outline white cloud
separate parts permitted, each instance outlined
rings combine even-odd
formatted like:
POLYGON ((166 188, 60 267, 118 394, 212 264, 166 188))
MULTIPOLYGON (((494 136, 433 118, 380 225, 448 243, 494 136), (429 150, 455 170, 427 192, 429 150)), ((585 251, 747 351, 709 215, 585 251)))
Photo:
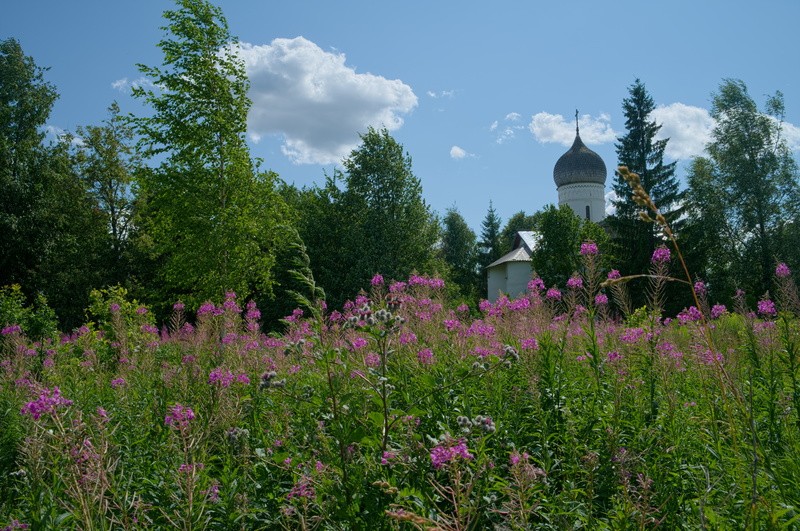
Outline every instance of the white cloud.
POLYGON ((516 132, 524 129, 524 125, 514 124, 522 118, 520 114, 515 112, 511 112, 504 116, 503 122, 506 122, 501 129, 499 120, 494 121, 489 128, 490 132, 496 132, 496 141, 498 144, 502 144, 507 141, 511 140, 516 137, 516 132))
POLYGON ((437 92, 428 90, 427 93, 428 96, 435 99, 440 98, 452 98, 456 92, 453 90, 444 90, 437 92))
POLYGON ((790 149, 796 151, 800 150, 800 128, 790 123, 784 122, 782 125, 783 129, 782 133, 783 137, 786 141, 790 149))
POLYGON ((605 212, 606 216, 613 216, 616 212, 616 208, 612 202, 620 200, 614 190, 610 190, 605 193, 605 212))
POLYGON ((473 155, 467 152, 462 148, 456 145, 453 145, 450 150, 450 157, 457 160, 462 159, 466 157, 472 157, 473 155))
POLYGON ((149 88, 153 88, 155 85, 150 79, 143 76, 131 81, 126 77, 117 80, 111 83, 112 88, 121 92, 125 93, 129 92, 133 88, 144 87, 149 88))
POLYGON ((686 159, 702 155, 706 145, 709 141, 715 122, 706 109, 677 102, 667 105, 659 105, 651 114, 651 118, 658 124, 662 126, 657 136, 658 139, 669 138, 666 148, 665 155, 673 160, 686 159))
MULTIPOLYGON (((575 136, 575 121, 565 119, 562 115, 541 112, 533 116, 528 128, 539 143, 558 143, 568 147, 573 143, 575 136)), ((579 122, 581 138, 586 144, 602 144, 614 141, 618 135, 612 128, 610 124, 610 115, 602 113, 595 118, 587 114, 580 117, 579 122)))
POLYGON ((241 44, 239 50, 251 83, 249 95, 253 103, 248 118, 249 137, 256 142, 265 135, 278 134, 283 136, 282 152, 296 164, 309 163, 326 164, 337 163, 360 143, 358 134, 366 131, 369 126, 384 127, 390 131, 398 129, 404 123, 401 115, 411 111, 418 105, 417 97, 409 86, 399 80, 391 80, 369 73, 357 73, 352 67, 345 65, 345 54, 327 52, 302 36, 291 39, 279 38, 266 45, 241 44))

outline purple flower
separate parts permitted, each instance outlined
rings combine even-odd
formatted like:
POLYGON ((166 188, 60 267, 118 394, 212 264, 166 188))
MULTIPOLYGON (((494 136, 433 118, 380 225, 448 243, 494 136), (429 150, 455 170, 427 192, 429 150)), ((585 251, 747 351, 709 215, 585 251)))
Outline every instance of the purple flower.
POLYGON ((21 329, 20 325, 16 324, 3 328, 0 332, 3 336, 10 335, 14 333, 21 333, 21 329))
POLYGON ((685 324, 689 322, 694 322, 702 320, 702 314, 697 307, 691 306, 687 309, 685 309, 677 315, 678 320, 681 325, 685 324))
POLYGON ((554 287, 547 290, 546 296, 548 299, 559 300, 561 299, 561 291, 554 287))
POLYGON ((574 275, 568 279, 567 283, 567 287, 571 288, 572 289, 581 289, 583 286, 583 282, 581 277, 577 275, 574 275))
POLYGON ((57 407, 64 406, 68 406, 73 404, 72 400, 65 399, 61 394, 59 387, 54 387, 52 390, 44 388, 37 399, 24 405, 20 412, 24 415, 29 415, 37 421, 43 414, 54 414, 57 407))
POLYGON ((527 287, 528 291, 533 292, 537 292, 541 291, 545 289, 545 285, 542 279, 537 277, 528 282, 527 287))
POLYGON ((112 313, 116 313, 120 311, 120 305, 117 303, 112 303, 109 308, 110 312, 112 313))
POLYGON ((595 298, 595 305, 604 305, 608 304, 608 298, 606 294, 602 293, 598 293, 595 298))
POLYGON ((178 311, 182 311, 185 309, 185 305, 183 302, 179 301, 173 305, 173 310, 178 311))
POLYGON ((372 277, 371 281, 371 285, 375 287, 384 285, 384 280, 383 276, 377 273, 372 277))
POLYGON ((704 282, 698 280, 698 281, 695 282, 694 287, 695 292, 699 295, 705 295, 707 292, 706 286, 704 282))
POLYGON ((432 449, 430 455, 432 464, 435 469, 439 469, 447 463, 459 457, 465 460, 471 460, 475 457, 468 451, 465 439, 460 439, 456 445, 438 445, 432 449))
POLYGON ((717 304, 712 307, 710 312, 713 319, 717 319, 718 318, 727 312, 727 309, 725 305, 719 304, 717 304))
POLYGON ((110 382, 112 389, 116 389, 122 386, 126 386, 126 380, 123 378, 116 378, 110 382))
POLYGON ((775 271, 775 275, 779 278, 786 278, 790 276, 791 272, 789 268, 784 262, 778 264, 775 271))
POLYGON ((261 313, 257 306, 255 301, 252 300, 247 303, 246 308, 246 312, 245 319, 252 321, 256 321, 261 318, 261 313))
POLYGON ((618 279, 622 277, 619 271, 615 269, 613 269, 608 273, 607 278, 610 280, 618 279))
POLYGON ((176 404, 169 409, 165 418, 165 425, 174 427, 180 430, 188 427, 189 421, 195 419, 195 414, 191 408, 178 404, 176 404))
POLYGON ((431 349, 423 349, 418 352, 417 355, 418 362, 423 365, 431 365, 433 362, 433 353, 431 349))
POLYGON ((141 306, 137 308, 136 313, 139 315, 144 315, 148 313, 148 309, 145 307, 141 306))
POLYGON ((671 255, 670 250, 664 246, 660 246, 654 250, 651 260, 651 262, 655 264, 660 263, 667 263, 671 260, 671 255))
POLYGON ((773 316, 777 314, 776 308, 774 302, 768 299, 763 299, 758 302, 758 313, 764 316, 773 316))
POLYGON ((521 348, 524 350, 538 350, 539 346, 538 342, 535 338, 523 339, 521 343, 521 348))
POLYGON ((581 243, 580 252, 581 256, 588 256, 586 255, 592 256, 597 255, 599 252, 598 248, 595 242, 590 241, 581 243))
POLYGON ((374 368, 379 366, 381 362, 381 358, 378 354, 373 352, 369 352, 365 357, 364 362, 366 366, 374 368))

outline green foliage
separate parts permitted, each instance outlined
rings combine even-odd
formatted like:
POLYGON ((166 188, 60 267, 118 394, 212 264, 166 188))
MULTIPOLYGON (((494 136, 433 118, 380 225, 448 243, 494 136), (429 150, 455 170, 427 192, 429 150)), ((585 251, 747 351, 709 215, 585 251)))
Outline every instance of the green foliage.
POLYGON ((312 268, 318 282, 324 289, 332 304, 338 305, 361 289, 367 288, 373 275, 380 273, 388 279, 406 278, 412 271, 432 272, 438 268, 435 245, 439 237, 439 223, 423 199, 420 181, 412 172, 411 159, 385 129, 378 131, 371 128, 361 138, 362 142, 344 162, 345 173, 335 172, 322 187, 304 191, 300 200, 302 238, 308 248, 312 268))
POLYGON ((157 263, 157 281, 163 286, 158 299, 162 308, 178 297, 191 305, 197 305, 205 299, 221 297, 226 290, 233 290, 246 298, 254 294, 269 294, 272 287, 275 257, 277 220, 284 214, 285 206, 273 187, 277 176, 260 171, 251 159, 245 138, 247 114, 250 104, 247 94, 249 83, 221 10, 206 2, 185 0, 178 2, 178 9, 165 12, 167 37, 159 43, 163 56, 163 67, 140 66, 140 71, 154 82, 155 89, 136 88, 133 93, 153 109, 153 116, 136 118, 134 122, 147 156, 159 156, 162 164, 140 175, 144 213, 142 224, 152 242, 150 250, 157 263))
MULTIPOLYGON (((623 100, 623 110, 625 118, 626 134, 618 139, 616 146, 619 164, 627 166, 629 170, 639 175, 643 187, 650 196, 674 231, 679 234, 681 227, 682 201, 683 193, 674 174, 676 162, 666 164, 663 159, 668 139, 656 140, 656 136, 661 128, 651 117, 656 104, 643 83, 638 79, 629 88, 629 97, 623 100)), ((659 225, 641 220, 639 216, 640 209, 632 199, 632 190, 620 175, 616 175, 612 188, 618 198, 612 202, 616 212, 605 220, 616 248, 619 269, 627 274, 647 270, 654 249, 665 241, 659 225)), ((644 295, 643 283, 633 280, 632 286, 634 293, 644 295)), ((645 299, 637 298, 633 304, 642 304, 645 299)))
POLYGON ((770 289, 773 268, 778 259, 796 262, 796 254, 785 247, 783 238, 791 235, 800 214, 800 192, 797 181, 797 168, 782 132, 784 110, 782 93, 778 92, 767 99, 764 111, 759 111, 743 82, 738 80, 725 80, 713 97, 711 113, 716 122, 711 141, 707 147, 708 157, 695 162, 690 170, 688 211, 691 227, 688 232, 694 239, 690 241, 695 270, 710 281, 711 286, 727 287, 733 282, 756 297, 770 289))
POLYGON ((35 293, 42 293, 60 318, 63 327, 76 326, 82 319, 90 287, 103 283, 105 273, 103 260, 107 239, 106 229, 86 186, 75 173, 69 151, 69 136, 63 137, 56 144, 45 145, 42 131, 57 95, 53 86, 43 79, 44 69, 36 66, 32 58, 25 56, 17 41, 11 39, 0 42, 0 187, 4 192, 0 196, 0 285, 19 284, 31 301, 35 293))
POLYGON ((141 166, 141 160, 133 145, 134 132, 131 126, 120 114, 119 106, 114 102, 109 108, 109 117, 102 126, 90 126, 78 128, 77 134, 82 141, 75 146, 75 164, 78 172, 105 218, 109 239, 108 262, 105 266, 113 282, 124 282, 131 271, 131 265, 125 262, 130 259, 128 251, 128 238, 132 229, 134 200, 136 193, 133 181, 135 175, 141 166))
POLYGON ((450 269, 450 278, 458 287, 459 293, 468 298, 475 299, 478 295, 478 259, 477 240, 476 236, 456 208, 450 208, 446 213, 442 221, 443 225, 441 247, 442 256, 450 269))
POLYGON ((501 232, 502 221, 496 212, 491 201, 489 207, 481 225, 481 233, 478 245, 478 256, 479 272, 481 280, 481 286, 480 291, 481 295, 486 295, 488 288, 487 286, 488 278, 486 267, 502 256, 503 244, 501 232))
POLYGON ((580 270, 581 264, 579 251, 581 242, 594 241, 606 256, 601 266, 605 267, 608 263, 607 251, 610 246, 607 233, 597 224, 577 216, 569 206, 563 205, 557 208, 553 205, 548 205, 533 215, 533 230, 538 233, 538 241, 531 257, 533 271, 548 285, 564 285, 572 274, 580 270))
POLYGON ((534 216, 530 215, 526 215, 523 210, 514 214, 506 223, 501 232, 500 238, 502 243, 501 256, 511 251, 514 241, 516 233, 520 231, 529 231, 533 230, 534 224, 534 216))
POLYGON ((25 296, 22 292, 20 286, 16 285, 0 287, 0 328, 18 324, 29 337, 39 339, 54 337, 57 329, 57 322, 55 312, 48 306, 46 298, 41 294, 37 294, 33 304, 28 306, 25 296))

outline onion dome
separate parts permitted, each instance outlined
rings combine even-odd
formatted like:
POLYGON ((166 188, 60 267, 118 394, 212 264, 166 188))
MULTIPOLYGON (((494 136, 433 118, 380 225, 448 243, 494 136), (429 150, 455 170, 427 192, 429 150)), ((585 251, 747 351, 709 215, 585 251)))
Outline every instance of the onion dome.
POLYGON ((576 137, 571 148, 559 158, 554 167, 553 174, 555 184, 559 187, 570 184, 587 183, 605 184, 607 173, 606 167, 601 157, 596 153, 584 145, 579 135, 579 131, 576 122, 576 137))

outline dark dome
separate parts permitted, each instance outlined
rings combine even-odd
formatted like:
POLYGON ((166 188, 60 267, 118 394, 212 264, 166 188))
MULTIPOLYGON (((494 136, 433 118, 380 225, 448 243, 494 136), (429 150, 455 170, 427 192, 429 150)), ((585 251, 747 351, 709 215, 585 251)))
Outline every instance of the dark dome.
POLYGON ((558 159, 553 170, 553 177, 557 187, 570 184, 583 183, 595 183, 604 185, 606 180, 607 172, 605 164, 599 155, 584 145, 578 134, 571 148, 558 159))

